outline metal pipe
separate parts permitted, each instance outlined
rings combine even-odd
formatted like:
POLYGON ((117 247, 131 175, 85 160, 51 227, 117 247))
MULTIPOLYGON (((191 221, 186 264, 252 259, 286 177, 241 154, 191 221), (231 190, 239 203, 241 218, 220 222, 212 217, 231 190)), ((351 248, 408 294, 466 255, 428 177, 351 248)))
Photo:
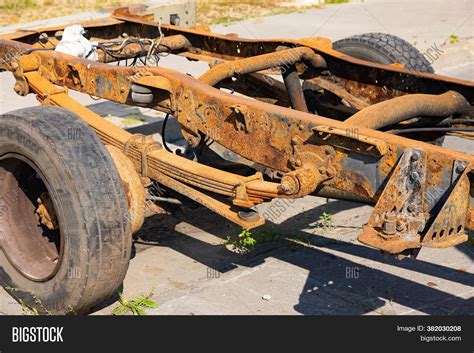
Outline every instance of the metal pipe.
POLYGON ((470 109, 470 105, 466 99, 460 93, 453 91, 449 91, 440 95, 420 94, 414 94, 398 97, 375 104, 360 111, 344 121, 350 124, 373 129, 378 129, 388 126, 416 117, 421 116, 439 117, 448 116, 457 113, 462 113, 470 109))
POLYGON ((215 66, 200 77, 200 81, 209 85, 214 86, 225 79, 230 78, 236 75, 242 75, 279 67, 292 65, 299 62, 304 62, 314 68, 325 68, 326 64, 325 60, 311 49, 306 47, 299 47, 288 49, 262 55, 230 61, 224 62, 215 66))
MULTIPOLYGON (((136 57, 141 57, 147 55, 151 45, 151 41, 150 44, 146 44, 130 43, 125 46, 121 52, 117 53, 113 53, 113 56, 107 54, 103 49, 99 49, 99 56, 98 61, 107 63, 114 62, 121 60, 128 59, 136 57)), ((183 35, 174 35, 165 37, 161 40, 154 50, 157 53, 172 52, 182 50, 186 50, 192 46, 191 42, 183 35)))
POLYGON ((179 205, 183 205, 183 204, 180 200, 173 198, 160 197, 154 196, 150 196, 150 195, 146 197, 148 198, 146 199, 157 202, 164 202, 179 205))
POLYGON ((292 64, 282 68, 282 74, 283 78, 290 100, 292 108, 304 112, 308 112, 308 109, 299 77, 294 64, 292 64))

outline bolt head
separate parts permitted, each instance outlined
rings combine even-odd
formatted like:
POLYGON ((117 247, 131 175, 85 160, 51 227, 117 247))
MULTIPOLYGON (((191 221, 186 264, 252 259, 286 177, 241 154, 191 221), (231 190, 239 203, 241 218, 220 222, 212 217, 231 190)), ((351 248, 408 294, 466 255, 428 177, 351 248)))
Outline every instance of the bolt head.
POLYGON ((458 164, 456 168, 456 172, 458 173, 462 173, 464 171, 465 167, 463 165, 459 164, 458 164))

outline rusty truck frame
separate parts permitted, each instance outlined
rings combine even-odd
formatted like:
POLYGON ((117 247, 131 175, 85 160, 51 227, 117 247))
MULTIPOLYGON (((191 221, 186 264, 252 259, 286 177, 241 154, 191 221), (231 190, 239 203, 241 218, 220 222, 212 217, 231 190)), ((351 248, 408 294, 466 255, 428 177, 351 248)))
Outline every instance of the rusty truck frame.
MULTIPOLYGON (((53 51, 60 40, 65 26, 20 31, 0 35, 1 70, 11 71, 16 79, 15 92, 22 96, 35 94, 39 102, 60 114, 66 109, 88 125, 107 149, 119 174, 128 203, 123 229, 129 239, 140 229, 145 217, 146 189, 155 183, 181 194, 246 229, 262 226, 264 219, 253 209, 256 205, 277 198, 291 199, 314 195, 373 204, 375 208, 357 240, 372 247, 394 254, 427 247, 445 248, 467 241, 466 229, 474 229, 474 156, 430 143, 448 133, 472 140, 474 83, 410 69, 401 63, 383 64, 362 60, 333 49, 331 40, 323 38, 253 40, 212 33, 207 26, 182 27, 157 23, 139 7, 116 8, 110 17, 81 23, 91 40, 97 42, 97 62, 53 51), (80 104, 67 93, 70 89, 122 104, 147 107, 176 117, 190 150, 207 147, 212 140, 220 151, 232 151, 232 164, 244 166, 253 173, 241 173, 171 152, 151 137, 127 132, 80 104), (170 54, 209 63, 210 69, 198 78, 149 62, 170 54), (120 62, 135 63, 149 59, 141 65, 111 65, 120 62)), ((124 264, 107 289, 66 303, 72 295, 63 294, 63 299, 37 305, 38 289, 9 282, 10 275, 2 275, 3 286, 16 287, 10 291, 31 305, 60 313, 86 310, 115 291, 125 274, 131 252, 125 249, 118 261, 124 264)), ((34 205, 37 220, 46 231, 62 227, 55 200, 52 207, 43 199, 34 205)), ((13 169, 1 164, 3 189, 7 188, 7 174, 13 169)), ((7 248, 9 228, 2 228, 2 252, 7 248)), ((47 259, 57 265, 65 246, 57 246, 57 257, 47 259)), ((18 250, 7 256, 14 264, 18 250)), ((30 262, 42 256, 39 249, 35 257, 27 258, 30 262)), ((89 278, 101 275, 87 271, 89 278)), ((131 240, 120 246, 130 248, 131 240)), ((33 159, 31 164, 44 171, 33 159)), ((105 268, 103 263, 93 271, 105 268)), ((113 241, 105 237, 104 244, 113 241)))

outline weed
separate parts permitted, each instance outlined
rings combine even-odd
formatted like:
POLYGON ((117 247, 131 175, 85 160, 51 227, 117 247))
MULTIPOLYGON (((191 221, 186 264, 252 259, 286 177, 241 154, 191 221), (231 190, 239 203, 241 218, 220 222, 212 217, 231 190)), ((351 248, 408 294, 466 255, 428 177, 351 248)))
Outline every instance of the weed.
POLYGON ((42 312, 46 315, 52 315, 50 311, 45 307, 41 301, 36 295, 31 292, 27 292, 31 295, 35 302, 36 307, 31 307, 25 304, 23 300, 17 296, 16 297, 15 293, 20 291, 25 293, 26 292, 22 290, 18 288, 6 287, 4 289, 11 293, 12 296, 16 298, 22 309, 23 314, 28 315, 35 315, 35 316, 40 314, 38 309, 36 308, 40 308, 42 312))
POLYGON ((265 243, 273 241, 279 241, 285 239, 285 237, 282 232, 278 229, 273 227, 269 227, 263 229, 259 231, 257 238, 256 237, 257 244, 265 243))
POLYGON ((237 252, 241 254, 244 254, 249 252, 253 250, 255 247, 257 243, 256 239, 252 236, 252 233, 248 230, 243 228, 241 232, 238 236, 237 240, 232 241, 231 237, 227 237, 227 238, 224 242, 224 244, 228 244, 232 245, 237 252))
POLYGON ((120 122, 124 125, 130 125, 145 122, 145 118, 137 115, 131 115, 126 117, 120 122))
POLYGON ((319 218, 320 226, 326 231, 331 229, 332 227, 333 217, 331 214, 324 212, 323 213, 323 214, 319 216, 319 218))
POLYGON ((451 34, 450 37, 450 43, 453 44, 457 42, 459 38, 457 35, 453 34, 451 34))
POLYGON ((125 299, 122 293, 118 291, 119 297, 119 306, 115 307, 112 311, 112 315, 125 315, 129 313, 133 315, 145 316, 146 314, 145 309, 153 309, 158 308, 158 304, 150 299, 154 293, 153 289, 148 295, 144 296, 139 296, 129 299, 125 299))
POLYGON ((18 298, 18 301, 21 307, 22 312, 24 315, 33 316, 38 316, 39 314, 38 310, 35 308, 31 308, 27 306, 21 298, 18 298))

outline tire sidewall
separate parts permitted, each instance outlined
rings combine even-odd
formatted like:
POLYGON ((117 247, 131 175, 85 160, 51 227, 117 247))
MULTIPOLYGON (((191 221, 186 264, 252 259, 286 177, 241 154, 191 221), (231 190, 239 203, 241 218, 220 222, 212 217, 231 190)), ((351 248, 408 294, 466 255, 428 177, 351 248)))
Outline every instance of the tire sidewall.
POLYGON ((0 280, 4 286, 11 294, 22 301, 27 305, 42 308, 52 313, 67 310, 67 306, 76 307, 83 293, 87 279, 87 267, 88 263, 87 252, 87 239, 81 235, 87 231, 82 220, 86 217, 80 204, 74 184, 68 181, 65 175, 71 173, 70 166, 57 156, 56 151, 39 136, 37 130, 20 121, 3 117, 0 121, 0 156, 10 153, 17 153, 33 161, 35 166, 45 178, 45 183, 54 202, 61 232, 61 249, 62 255, 56 272, 53 277, 43 282, 34 281, 22 275, 11 263, 1 249, 0 254, 0 280), (26 292, 20 288, 29 288, 26 292))

